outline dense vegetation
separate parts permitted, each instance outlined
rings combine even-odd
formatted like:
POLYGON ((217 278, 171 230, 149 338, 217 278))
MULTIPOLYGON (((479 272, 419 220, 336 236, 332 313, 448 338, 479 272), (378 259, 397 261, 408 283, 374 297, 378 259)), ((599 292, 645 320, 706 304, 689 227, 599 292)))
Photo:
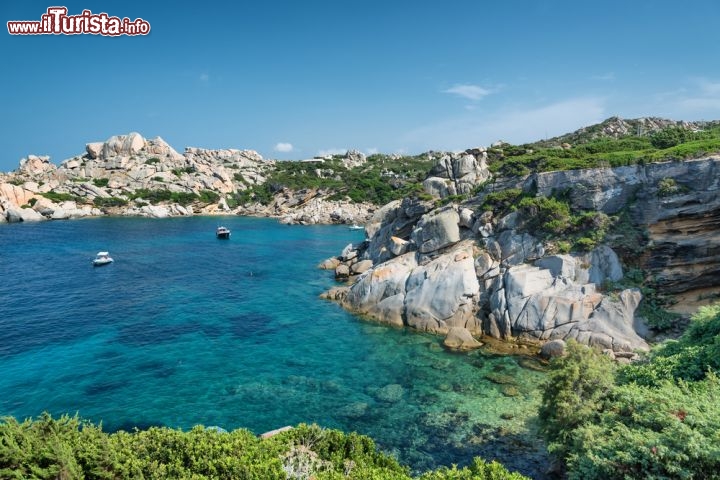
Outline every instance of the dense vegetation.
POLYGON ((617 368, 609 359, 591 349, 572 342, 568 347, 568 355, 553 362, 544 391, 540 415, 542 430, 553 452, 567 463, 567 471, 569 479, 684 478, 688 479, 720 478, 720 381, 715 373, 720 365, 720 305, 702 308, 694 317, 688 331, 678 341, 669 341, 655 348, 643 362, 617 368))
MULTIPOLYGON (((0 479, 108 479, 131 478, 162 479, 170 478, 271 480, 276 479, 315 479, 402 480, 411 478, 409 470, 394 459, 378 451, 370 438, 353 433, 347 434, 314 426, 302 425, 267 439, 261 439, 242 429, 231 432, 198 426, 187 432, 166 428, 153 427, 145 431, 106 433, 100 427, 74 417, 64 416, 58 419, 46 414, 37 419, 20 422, 6 417, 0 424, 0 479)), ((443 468, 415 477, 424 480, 521 480, 526 477, 508 471, 496 462, 488 463, 477 458, 468 468, 443 468)))
POLYGON ((331 159, 315 162, 278 162, 265 183, 261 185, 253 185, 236 195, 235 202, 239 204, 255 201, 265 204, 271 203, 273 195, 285 188, 293 190, 314 189, 321 189, 331 194, 330 199, 349 199, 354 202, 370 202, 380 205, 422 191, 422 183, 433 164, 432 156, 425 154, 412 157, 399 157, 377 154, 369 156, 363 165, 348 168, 344 165, 340 156, 335 156, 331 159))
POLYGON ((685 128, 674 126, 663 129, 648 135, 627 135, 619 138, 599 137, 576 137, 576 144, 554 145, 546 142, 518 145, 503 144, 488 150, 488 166, 492 172, 505 176, 515 176, 538 172, 606 167, 615 167, 671 160, 680 160, 699 157, 706 154, 720 151, 720 126, 712 125, 701 131, 692 131, 685 128))

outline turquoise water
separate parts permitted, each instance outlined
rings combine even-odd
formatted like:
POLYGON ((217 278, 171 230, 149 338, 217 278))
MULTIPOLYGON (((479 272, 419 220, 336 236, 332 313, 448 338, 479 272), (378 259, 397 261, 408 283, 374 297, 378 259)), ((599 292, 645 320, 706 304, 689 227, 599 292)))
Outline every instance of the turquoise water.
POLYGON ((1 225, 0 235, 0 414, 26 418, 48 411, 53 414, 74 413, 103 424, 105 431, 160 425, 186 429, 198 424, 220 426, 228 430, 243 427, 258 433, 303 422, 372 435, 381 448, 418 470, 469 462, 475 454, 497 459, 535 477, 544 459, 536 442, 525 435, 526 421, 539 402, 536 386, 542 374, 521 367, 518 359, 479 352, 452 354, 442 350, 439 338, 390 328, 360 320, 317 296, 335 283, 330 273, 315 268, 320 261, 339 252, 349 242, 362 240, 362 233, 339 226, 284 226, 272 220, 235 217, 221 219, 233 231, 230 241, 213 237, 218 218, 195 217, 167 219, 111 218, 1 225), (99 250, 109 250, 116 262, 106 267, 91 267, 91 260, 99 250), (511 385, 487 381, 491 375, 511 385))

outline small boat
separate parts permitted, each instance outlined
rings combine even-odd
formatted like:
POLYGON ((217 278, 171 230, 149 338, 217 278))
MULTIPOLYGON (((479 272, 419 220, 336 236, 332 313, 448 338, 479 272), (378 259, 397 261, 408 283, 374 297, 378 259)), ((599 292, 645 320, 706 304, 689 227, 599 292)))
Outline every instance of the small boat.
POLYGON ((219 226, 216 230, 216 237, 219 239, 229 239, 231 234, 230 230, 227 228, 223 226, 219 226))
POLYGON ((364 228, 366 227, 362 226, 356 224, 354 224, 348 227, 349 230, 364 230, 364 228))
POLYGON ((93 261, 93 266, 100 266, 107 265, 113 262, 114 260, 109 256, 109 252, 105 251, 102 251, 97 253, 96 257, 93 261))

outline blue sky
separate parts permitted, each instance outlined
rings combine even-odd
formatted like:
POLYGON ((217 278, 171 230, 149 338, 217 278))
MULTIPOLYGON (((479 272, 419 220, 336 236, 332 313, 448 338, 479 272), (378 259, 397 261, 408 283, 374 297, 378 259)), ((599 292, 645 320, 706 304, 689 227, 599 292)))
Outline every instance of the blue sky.
POLYGON ((55 164, 84 151, 85 143, 135 131, 147 137, 161 136, 180 152, 186 147, 255 149, 266 158, 297 159, 353 148, 368 152, 416 154, 428 150, 458 150, 502 140, 519 143, 562 134, 616 115, 626 118, 659 116, 682 120, 720 119, 720 3, 716 0, 607 0, 603 2, 523 0, 488 1, 331 1, 185 2, 94 1, 46 3, 14 0, 0 5, 3 28, 0 40, 3 67, 0 76, 0 109, 2 113, 0 171, 12 171, 27 154, 50 155, 55 164), (75 16, 84 10, 133 19, 141 17, 152 25, 148 36, 50 35, 24 36, 8 34, 5 21, 38 20, 48 7, 60 4, 75 16))

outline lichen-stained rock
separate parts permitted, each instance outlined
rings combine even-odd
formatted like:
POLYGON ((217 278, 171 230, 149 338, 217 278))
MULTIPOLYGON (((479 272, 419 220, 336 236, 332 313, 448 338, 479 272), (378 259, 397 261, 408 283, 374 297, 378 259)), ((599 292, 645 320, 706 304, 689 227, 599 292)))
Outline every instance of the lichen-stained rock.
POLYGON ((456 194, 455 185, 451 183, 448 179, 437 177, 428 177, 423 182, 423 190, 430 195, 441 198, 456 194))
POLYGON ((417 265, 417 252, 409 252, 374 267, 361 275, 351 287, 342 303, 349 309, 370 316, 382 322, 394 325, 406 325, 420 330, 446 334, 452 326, 463 327, 478 334, 481 330, 480 322, 476 317, 479 287, 470 246, 463 245, 440 256, 424 265, 417 265))
MULTIPOLYGON (((508 321, 513 335, 546 341, 557 339, 567 340, 571 338, 583 343, 619 351, 648 350, 648 345, 636 332, 634 314, 642 296, 638 290, 624 290, 616 298, 598 293, 595 283, 577 283, 586 281, 593 266, 577 261, 566 254, 542 259, 536 262, 534 266, 526 264, 510 267, 504 274, 501 287, 497 285, 489 300, 496 331, 503 325, 498 320, 508 321)), ((587 256, 600 262, 607 258, 607 250, 599 249, 587 256)))
POLYGON ((452 206, 451 206, 431 212, 423 216, 412 233, 411 239, 417 245, 418 249, 421 253, 430 253, 458 242, 460 241, 459 216, 457 212, 452 206))
POLYGON ((472 254, 466 250, 454 250, 426 264, 415 268, 408 278, 405 299, 405 315, 407 324, 419 330, 437 333, 446 333, 450 327, 457 326, 465 327, 472 331, 480 331, 480 325, 475 315, 479 294, 479 285, 475 272, 472 254))
MULTIPOLYGON (((371 308, 387 298, 400 294, 405 295, 406 291, 406 283, 410 274, 417 265, 415 253, 411 252, 379 265, 361 275, 351 287, 344 301, 349 308, 360 313, 368 313, 371 308)), ((383 317, 377 320, 384 321, 383 317)))
MULTIPOLYGON (((370 259, 376 265, 396 256, 397 248, 397 241, 392 238, 405 240, 409 238, 415 224, 418 220, 429 208, 428 204, 415 199, 405 199, 391 202, 377 210, 366 224, 366 234, 369 241, 368 247, 364 254, 364 258, 370 259)), ((409 250, 409 246, 405 246, 405 251, 409 250)))

